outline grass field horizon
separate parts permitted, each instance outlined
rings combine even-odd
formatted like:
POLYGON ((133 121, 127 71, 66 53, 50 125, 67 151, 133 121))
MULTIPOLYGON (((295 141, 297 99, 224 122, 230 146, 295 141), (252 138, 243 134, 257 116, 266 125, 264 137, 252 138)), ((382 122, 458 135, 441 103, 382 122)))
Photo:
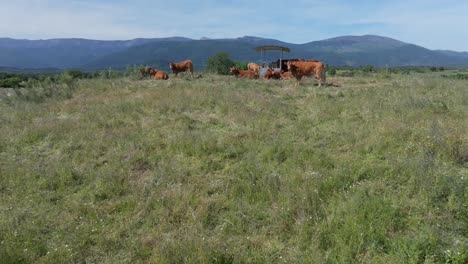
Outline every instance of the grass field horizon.
POLYGON ((444 78, 436 73, 386 74, 372 73, 353 77, 327 77, 327 82, 338 85, 318 88, 310 78, 297 88, 294 81, 247 80, 205 73, 203 79, 171 78, 167 81, 134 80, 130 78, 70 80, 51 90, 53 84, 41 83, 17 97, 2 97, 0 108, 0 262, 7 263, 266 263, 466 263, 468 259, 468 140, 467 136, 468 98, 468 81, 444 78))

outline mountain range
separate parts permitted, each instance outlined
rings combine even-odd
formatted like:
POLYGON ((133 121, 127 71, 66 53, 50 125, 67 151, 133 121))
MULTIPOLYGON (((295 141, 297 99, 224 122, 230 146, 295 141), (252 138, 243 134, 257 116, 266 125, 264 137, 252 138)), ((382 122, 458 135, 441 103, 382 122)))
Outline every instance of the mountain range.
POLYGON ((110 68, 122 69, 130 65, 150 65, 161 68, 167 68, 167 62, 188 59, 193 60, 196 69, 201 69, 209 56, 222 51, 227 52, 234 61, 266 61, 275 60, 281 57, 281 53, 277 51, 268 51, 262 56, 260 52, 255 52, 254 47, 261 45, 279 45, 288 47, 292 52, 284 54, 284 58, 315 58, 332 65, 349 65, 354 66, 363 65, 386 66, 468 66, 468 52, 458 52, 446 50, 432 50, 386 37, 371 35, 362 36, 344 36, 300 44, 289 43, 278 40, 247 36, 230 39, 214 39, 202 38, 198 40, 182 37, 158 38, 142 38, 130 40, 114 41, 107 41, 83 39, 76 39, 25 40, 6 38, 0 38, 0 66, 4 69, 54 69, 71 69, 93 70, 110 68))

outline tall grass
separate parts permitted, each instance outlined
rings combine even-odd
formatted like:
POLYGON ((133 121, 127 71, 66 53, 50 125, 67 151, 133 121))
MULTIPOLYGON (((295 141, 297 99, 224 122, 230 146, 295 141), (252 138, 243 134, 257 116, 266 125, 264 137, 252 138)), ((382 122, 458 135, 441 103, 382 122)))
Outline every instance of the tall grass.
POLYGON ((310 80, 295 89, 293 81, 278 82, 206 75, 201 80, 173 79, 165 82, 136 81, 131 78, 76 81, 68 96, 57 96, 44 100, 0 101, 0 258, 3 263, 31 262, 184 263, 467 263, 468 200, 467 83, 427 74, 394 75, 370 74, 366 76, 329 78, 342 87, 317 88, 310 80))

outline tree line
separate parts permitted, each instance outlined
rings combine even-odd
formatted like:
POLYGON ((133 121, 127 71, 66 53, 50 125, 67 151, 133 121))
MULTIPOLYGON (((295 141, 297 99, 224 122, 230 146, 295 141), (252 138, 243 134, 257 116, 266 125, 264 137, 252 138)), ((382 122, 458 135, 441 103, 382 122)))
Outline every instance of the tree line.
MULTIPOLYGON (((94 71, 90 72, 78 70, 67 70, 61 73, 44 73, 40 74, 12 73, 4 73, 0 72, 0 88, 14 88, 29 87, 28 83, 45 81, 59 83, 65 80, 76 79, 91 79, 100 78, 107 79, 123 77, 131 77, 139 74, 139 68, 144 66, 133 65, 122 71, 110 69, 94 71)), ((352 77, 356 75, 373 73, 394 74, 426 73, 431 72, 443 72, 448 69, 444 67, 424 66, 379 67, 370 65, 358 66, 339 66, 327 65, 327 75, 331 76, 352 77)), ((234 66, 242 70, 247 70, 248 61, 236 61, 230 58, 229 54, 225 52, 219 52, 209 57, 206 62, 203 71, 222 75, 230 75, 229 67, 234 66)), ((468 73, 458 73, 449 75, 443 73, 442 77, 457 79, 468 80, 468 73)))

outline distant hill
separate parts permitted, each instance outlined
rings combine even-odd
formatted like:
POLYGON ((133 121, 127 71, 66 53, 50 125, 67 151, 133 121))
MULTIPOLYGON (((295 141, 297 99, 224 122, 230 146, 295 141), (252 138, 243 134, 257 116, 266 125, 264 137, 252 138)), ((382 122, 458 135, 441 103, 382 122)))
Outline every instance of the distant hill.
MULTIPOLYGON (((207 40, 194 40, 182 42, 169 41, 162 43, 148 43, 105 56, 85 65, 85 68, 97 69, 108 66, 120 68, 130 64, 146 64, 164 68, 168 61, 175 61, 189 58, 193 60, 196 66, 202 67, 209 56, 217 52, 222 51, 228 52, 233 60, 241 60, 257 61, 261 59, 261 54, 252 50, 257 45, 280 45, 290 47, 291 53, 285 53, 285 58, 315 58, 326 62, 332 65, 350 65, 354 66, 361 65, 390 66, 426 65, 449 66, 468 66, 468 58, 465 53, 453 52, 433 51, 419 46, 384 37, 369 35, 363 36, 346 36, 300 44, 287 43, 276 40, 253 37, 248 36, 235 39, 207 40)), ((266 52, 266 61, 280 58, 280 52, 266 52)))
POLYGON ((403 42, 390 38, 372 35, 365 35, 363 36, 347 36, 312 42, 302 45, 307 51, 318 55, 317 56, 330 64, 339 65, 350 65, 354 66, 359 65, 392 66, 411 66, 415 65, 436 66, 468 66, 468 60, 464 53, 451 51, 451 55, 440 51, 430 50, 416 45, 403 42))
POLYGON ((456 57, 463 57, 468 58, 468 52, 458 52, 447 50, 438 50, 438 52, 440 52, 446 55, 448 55, 456 57))
POLYGON ((222 51, 228 52, 233 59, 238 60, 253 60, 260 58, 258 53, 253 50, 254 45, 252 44, 230 40, 195 40, 193 41, 181 42, 169 41, 162 43, 148 43, 144 45, 134 47, 112 54, 105 56, 85 65, 84 68, 89 69, 98 69, 106 67, 122 68, 129 64, 143 65, 151 65, 160 68, 167 67, 167 63, 171 61, 178 61, 188 59, 193 60, 196 70, 201 69, 209 56, 222 51))
POLYGON ((71 68, 83 66, 91 61, 109 54, 121 51, 131 47, 153 42, 172 41, 186 41, 191 39, 179 37, 174 38, 152 39, 137 39, 122 41, 105 41, 82 39, 61 39, 39 40, 21 40, 6 38, 0 38, 0 66, 6 67, 23 68, 71 68))
MULTIPOLYGON (((204 38, 197 40, 181 37, 150 39, 138 39, 123 41, 104 41, 80 39, 22 40, 0 38, 0 66, 20 68, 79 68, 85 70, 91 70, 109 68, 124 68, 128 65, 137 65, 142 64, 165 68, 168 62, 186 59, 193 59, 196 68, 202 68, 208 57, 220 51, 227 52, 235 60, 261 61, 261 54, 252 50, 257 45, 280 45, 291 48, 291 53, 285 53, 285 58, 315 58, 326 62, 332 65, 344 65, 405 66, 414 65, 437 66, 468 66, 468 52, 459 52, 443 50, 431 50, 412 44, 385 37, 372 35, 363 36, 344 36, 301 44, 288 43, 278 40, 248 36, 231 39, 212 39, 204 38)), ((272 60, 280 57, 280 52, 271 51, 266 53, 264 60, 272 60)))
POLYGON ((24 68, 4 67, 0 67, 0 72, 12 73, 31 74, 35 74, 54 73, 59 73, 63 71, 63 69, 57 68, 24 68))

